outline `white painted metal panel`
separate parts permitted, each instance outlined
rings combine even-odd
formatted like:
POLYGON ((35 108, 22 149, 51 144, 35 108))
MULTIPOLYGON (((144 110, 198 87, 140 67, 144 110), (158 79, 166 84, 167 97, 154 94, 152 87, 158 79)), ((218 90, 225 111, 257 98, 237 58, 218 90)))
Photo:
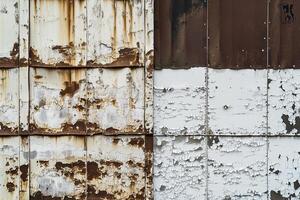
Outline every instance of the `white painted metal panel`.
POLYGON ((205 117, 205 97, 206 93, 205 84, 205 76, 206 68, 192 68, 187 70, 169 70, 171 69, 157 70, 154 73, 155 77, 154 82, 154 131, 156 135, 182 135, 191 134, 195 135, 199 134, 203 134, 205 117))
POLYGON ((144 0, 128 0, 124 1, 106 0, 90 0, 87 2, 88 24, 88 65, 91 66, 125 67, 132 66, 144 66, 144 0))
POLYGON ((224 69, 226 70, 209 69, 209 96, 208 105, 209 109, 208 113, 209 117, 209 127, 214 134, 248 135, 261 135, 266 133, 267 97, 267 70, 234 70, 224 69))
POLYGON ((210 138, 208 142, 209 146, 208 151, 208 189, 209 199, 218 200, 230 199, 233 200, 257 200, 266 199, 267 194, 267 146, 266 139, 261 137, 219 137, 215 136, 210 138))
POLYGON ((134 69, 130 68, 114 69, 108 69, 99 68, 95 69, 89 69, 87 72, 88 110, 88 133, 101 133, 106 134, 129 133, 136 133, 140 134, 143 133, 144 117, 144 71, 142 68, 134 69))
POLYGON ((30 0, 30 65, 41 67, 60 67, 81 66, 85 66, 86 62, 86 0, 30 0))
POLYGON ((1 196, 0 197, 1 199, 14 200, 19 200, 19 138, 17 137, 1 137, 0 140, 0 192, 1 196))
POLYGON ((46 133, 53 134, 58 133, 71 134, 69 133, 78 134, 85 134, 86 104, 85 79, 85 69, 78 70, 64 69, 56 70, 31 68, 30 71, 30 132, 41 134, 46 133))
POLYGON ((205 199, 206 181, 206 141, 204 137, 198 136, 157 136, 154 140, 154 199, 159 200, 182 200, 205 199))
POLYGON ((87 174, 88 186, 87 184, 88 199, 130 199, 145 200, 145 140, 144 136, 124 136, 120 137, 102 136, 91 136, 87 138, 87 153, 88 157, 87 168, 87 174))
POLYGON ((269 166, 268 172, 269 186, 269 193, 270 200, 277 199, 284 199, 295 200, 300 198, 300 153, 300 138, 288 137, 273 137, 269 139, 269 154, 268 158, 269 166))
POLYGON ((0 134, 9 135, 13 135, 18 133, 19 123, 19 93, 18 82, 19 78, 18 72, 18 68, 13 68, 15 69, 1 69, 0 72, 0 134))
POLYGON ((19 43, 19 5, 18 0, 1 0, 0 3, 0 25, 1 29, 0 34, 0 42, 1 46, 0 51, 0 67, 17 67, 18 65, 19 43))
POLYGON ((45 199, 68 199, 81 200, 85 199, 86 194, 85 192, 86 164, 85 160, 86 158, 86 154, 84 142, 84 137, 68 136, 59 137, 35 136, 31 136, 30 141, 30 199, 36 200, 45 199))
POLYGON ((268 82, 269 90, 269 133, 273 135, 289 135, 300 134, 300 100, 299 102, 300 94, 300 70, 288 69, 283 70, 269 70, 269 78, 268 82))

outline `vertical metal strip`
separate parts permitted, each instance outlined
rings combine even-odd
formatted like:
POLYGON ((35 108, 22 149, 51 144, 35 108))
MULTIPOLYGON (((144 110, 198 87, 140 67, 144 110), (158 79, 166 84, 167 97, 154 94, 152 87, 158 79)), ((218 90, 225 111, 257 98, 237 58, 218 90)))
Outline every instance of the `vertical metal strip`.
POLYGON ((268 174, 269 166, 269 136, 268 138, 269 132, 269 69, 270 65, 269 62, 270 50, 269 43, 270 37, 269 33, 270 17, 270 0, 266 0, 267 6, 267 18, 266 22, 267 34, 267 39, 266 37, 267 43, 267 81, 266 79, 267 88, 266 113, 266 152, 266 168, 267 188, 267 199, 269 199, 269 178, 268 174))
POLYGON ((29 179, 30 151, 30 137, 28 136, 29 130, 29 67, 28 65, 29 57, 29 0, 19 0, 19 78, 18 82, 19 88, 19 136, 20 140, 19 145, 19 173, 20 179, 19 200, 26 200, 30 198, 30 184, 29 179))
POLYGON ((154 0, 144 0, 144 35, 145 47, 144 52, 145 56, 144 67, 144 119, 145 141, 145 173, 146 171, 145 199, 148 200, 153 199, 153 80, 154 58, 154 0))

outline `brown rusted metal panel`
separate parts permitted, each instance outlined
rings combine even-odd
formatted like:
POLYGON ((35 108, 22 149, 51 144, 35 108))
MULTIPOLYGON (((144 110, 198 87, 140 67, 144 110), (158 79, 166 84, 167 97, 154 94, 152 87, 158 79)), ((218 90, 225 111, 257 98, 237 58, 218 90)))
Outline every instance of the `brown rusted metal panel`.
POLYGON ((193 66, 206 66, 207 62, 207 47, 206 49, 207 41, 207 0, 161 0, 155 2, 155 68, 185 68, 193 66))
POLYGON ((80 67, 85 66, 86 62, 86 0, 30 0, 30 65, 40 67, 80 67))
POLYGON ((85 69, 60 69, 54 70, 42 68, 30 68, 30 134, 79 134, 84 135, 86 130, 85 126, 86 122, 86 98, 85 69))
POLYGON ((120 68, 116 69, 99 68, 95 69, 87 69, 87 122, 88 134, 142 134, 144 126, 144 70, 141 68, 120 68))
POLYGON ((124 136, 120 137, 96 136, 89 136, 87 139, 87 156, 88 154, 87 163, 87 200, 110 199, 129 199, 144 200, 145 198, 145 143, 145 136, 124 136))
POLYGON ((88 48, 87 58, 89 67, 117 67, 144 66, 144 61, 144 1, 140 0, 128 0, 124 1, 110 0, 87 0, 88 26, 88 48))
POLYGON ((1 69, 0 72, 0 135, 14 135, 18 133, 19 123, 19 101, 18 96, 19 98, 18 83, 18 68, 13 68, 15 69, 1 69))
POLYGON ((17 0, 1 0, 0 5, 0 25, 1 29, 0 34, 0 42, 1 46, 0 51, 0 68, 9 67, 18 67, 19 51, 19 39, 18 41, 19 34, 19 1, 17 0))
POLYGON ((246 68, 264 68, 267 64, 267 0, 211 0, 208 4, 208 11, 209 15, 208 20, 209 48, 209 66, 215 68, 231 68, 235 69, 246 68))
POLYGON ((270 3, 270 43, 269 41, 270 47, 270 68, 300 68, 300 57, 299 53, 300 49, 300 40, 299 36, 300 32, 300 21, 298 18, 298 14, 300 14, 300 5, 299 1, 293 0, 271 0, 270 3))
POLYGON ((32 136, 30 139, 30 199, 34 200, 49 199, 63 199, 84 200, 86 196, 86 160, 85 141, 84 137, 72 136, 53 137, 41 136, 32 136))

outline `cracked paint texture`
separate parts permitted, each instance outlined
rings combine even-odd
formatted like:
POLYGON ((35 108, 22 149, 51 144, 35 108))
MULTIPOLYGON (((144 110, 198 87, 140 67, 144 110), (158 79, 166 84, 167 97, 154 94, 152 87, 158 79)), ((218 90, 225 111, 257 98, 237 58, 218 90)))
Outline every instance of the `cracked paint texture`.
POLYGON ((155 135, 183 135, 190 134, 195 135, 203 133, 204 129, 205 103, 205 96, 206 92, 205 85, 205 76, 206 68, 193 68, 186 70, 172 70, 170 69, 156 70, 154 74, 155 77, 154 82, 154 131, 155 135))
POLYGON ((209 143, 210 145, 208 149, 208 193, 209 199, 218 200, 238 200, 242 199, 249 200, 257 200, 266 199, 267 185, 267 173, 266 140, 265 138, 251 137, 218 137, 220 138, 215 138, 213 142, 209 143))
POLYGON ((268 172, 269 186, 269 195, 271 200, 293 200, 300 199, 300 152, 300 138, 290 137, 273 137, 269 139, 269 154, 268 158, 269 166, 268 172))
POLYGON ((214 134, 223 135, 262 135, 266 132, 267 96, 267 70, 229 70, 227 69, 223 70, 209 69, 208 77, 209 85, 208 113, 209 121, 209 127, 214 134))
POLYGON ((200 136, 159 136, 154 138, 154 198, 158 200, 181 200, 204 199, 205 197, 206 173, 205 165, 206 167, 205 147, 206 149, 205 138, 200 136))
POLYGON ((299 99, 300 95, 300 70, 290 69, 283 70, 270 70, 269 73, 268 88, 269 86, 269 134, 274 135, 291 135, 300 134, 300 103, 299 99))

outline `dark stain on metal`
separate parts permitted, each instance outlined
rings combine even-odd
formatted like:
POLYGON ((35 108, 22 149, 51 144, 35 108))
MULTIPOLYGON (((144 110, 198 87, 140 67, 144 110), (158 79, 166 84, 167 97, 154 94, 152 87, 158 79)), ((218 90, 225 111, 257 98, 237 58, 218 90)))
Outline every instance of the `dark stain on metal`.
POLYGON ((297 134, 299 134, 300 132, 300 117, 298 116, 295 117, 295 124, 291 123, 289 120, 289 116, 284 114, 281 117, 282 120, 286 127, 287 134, 288 133, 289 133, 295 129, 297 130, 297 134))
POLYGON ((163 1, 155 1, 155 44, 155 69, 166 68, 187 68, 195 66, 207 66, 207 49, 206 45, 207 41, 206 33, 207 27, 206 23, 207 17, 207 0, 165 0, 163 1))
POLYGON ((112 63, 102 64, 96 63, 95 61, 91 60, 87 61, 88 68, 89 67, 137 67, 142 66, 142 62, 141 64, 139 60, 140 58, 139 48, 124 48, 119 50, 119 57, 115 59, 112 63))
POLYGON ((109 193, 106 191, 100 190, 96 192, 96 190, 93 185, 88 185, 87 190, 88 196, 87 194, 87 199, 90 200, 104 199, 107 200, 114 200, 115 198, 115 196, 114 195, 109 193))
POLYGON ((124 164, 122 162, 111 160, 100 160, 100 164, 102 165, 118 168, 119 168, 124 164))
POLYGON ((270 3, 270 43, 270 54, 270 68, 300 68, 300 58, 299 54, 300 48, 298 44, 300 43, 300 39, 298 36, 300 33, 300 22, 299 18, 300 10, 300 5, 298 1, 294 0, 271 0, 270 3))
POLYGON ((14 44, 11 51, 10 52, 10 57, 0 57, 0 67, 3 68, 9 68, 18 67, 19 63, 19 43, 14 43, 14 44))
POLYGON ((252 68, 266 68, 267 64, 267 1, 257 0, 230 0, 226 1, 220 0, 211 0, 208 5, 208 11, 209 15, 208 19, 209 29, 209 67, 216 68, 229 68, 233 69, 252 68))
POLYGON ((143 138, 139 137, 135 138, 131 138, 129 142, 128 143, 129 145, 136 146, 142 148, 144 146, 145 142, 143 138))
POLYGON ((300 184, 298 180, 297 180, 292 184, 294 185, 294 189, 297 190, 300 186, 300 184))
POLYGON ((7 172, 6 170, 6 174, 11 175, 9 176, 13 176, 18 175, 18 167, 14 167, 16 168, 10 168, 7 172))
POLYGON ((73 82, 64 82, 65 86, 65 89, 63 89, 60 91, 60 95, 63 96, 67 95, 71 97, 77 92, 79 88, 79 84, 75 81, 71 81, 73 82))
POLYGON ((49 195, 43 195, 41 191, 38 191, 34 193, 35 194, 30 195, 30 200, 79 200, 75 197, 67 197, 69 196, 61 197, 53 197, 49 195))
POLYGON ((14 184, 15 183, 9 182, 7 182, 6 187, 9 193, 10 192, 14 192, 16 187, 14 184))
POLYGON ((29 169, 28 165, 21 165, 20 167, 21 175, 20 176, 22 181, 26 182, 28 179, 28 173, 29 169))
POLYGON ((58 171, 61 170, 61 171, 65 169, 66 168, 68 168, 72 170, 72 173, 75 173, 76 170, 76 173, 84 174, 86 173, 86 169, 85 167, 86 165, 84 161, 80 160, 79 160, 76 162, 68 163, 56 162, 55 166, 58 171))
POLYGON ((213 146, 215 144, 219 143, 219 137, 217 136, 211 135, 207 137, 207 143, 209 147, 213 146))
POLYGON ((87 164, 87 179, 90 180, 94 179, 98 179, 107 175, 108 175, 107 172, 102 172, 98 167, 98 163, 90 161, 88 161, 87 164))
POLYGON ((17 134, 18 132, 18 127, 9 127, 6 125, 0 122, 0 135, 8 135, 17 134))
POLYGON ((296 197, 295 194, 291 194, 289 197, 286 197, 282 196, 281 191, 277 191, 277 192, 272 190, 270 193, 271 200, 290 200, 292 196, 293 197, 296 197))

